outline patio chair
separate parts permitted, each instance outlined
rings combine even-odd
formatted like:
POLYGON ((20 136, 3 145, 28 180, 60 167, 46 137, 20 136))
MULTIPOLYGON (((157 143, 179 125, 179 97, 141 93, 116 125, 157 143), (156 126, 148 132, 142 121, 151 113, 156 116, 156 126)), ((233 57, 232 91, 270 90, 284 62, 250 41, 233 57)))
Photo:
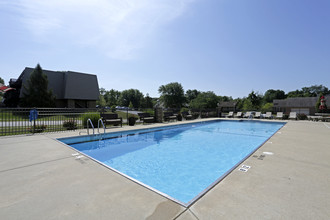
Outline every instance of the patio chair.
POLYGON ((254 117, 257 118, 261 118, 261 112, 256 112, 254 117))
POLYGON ((272 113, 273 112, 266 112, 265 118, 268 119, 272 119, 273 118, 272 113))
POLYGON ((122 117, 118 117, 118 114, 114 114, 112 113, 110 114, 100 114, 102 120, 106 128, 107 123, 108 124, 115 125, 115 126, 120 124, 122 128, 122 124, 123 122, 122 117))
POLYGON ((172 113, 174 112, 166 112, 162 113, 164 114, 164 121, 166 121, 177 120, 177 116, 172 113))
POLYGON ((289 119, 293 119, 297 120, 297 113, 295 112, 290 112, 289 119))
POLYGON ((237 112, 235 117, 240 118, 242 118, 242 112, 237 112))
POLYGON ((138 113, 139 118, 140 116, 140 121, 143 121, 143 124, 148 123, 153 123, 155 119, 154 117, 149 114, 151 113, 138 113))
POLYGON ((283 119, 283 112, 277 112, 276 119, 283 119))
POLYGON ((229 118, 234 117, 234 112, 233 111, 229 112, 229 114, 225 117, 229 118))

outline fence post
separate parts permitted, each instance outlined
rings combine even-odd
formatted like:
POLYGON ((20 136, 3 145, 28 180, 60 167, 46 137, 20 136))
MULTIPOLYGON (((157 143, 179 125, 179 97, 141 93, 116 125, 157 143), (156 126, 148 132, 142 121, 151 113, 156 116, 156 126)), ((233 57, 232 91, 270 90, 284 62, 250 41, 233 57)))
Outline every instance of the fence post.
POLYGON ((33 135, 35 132, 35 127, 36 125, 35 120, 34 113, 36 110, 36 108, 33 108, 33 115, 32 113, 33 117, 32 115, 33 119, 33 135))
POLYGON ((129 107, 127 109, 126 120, 127 118, 127 125, 129 125, 128 115, 129 107))

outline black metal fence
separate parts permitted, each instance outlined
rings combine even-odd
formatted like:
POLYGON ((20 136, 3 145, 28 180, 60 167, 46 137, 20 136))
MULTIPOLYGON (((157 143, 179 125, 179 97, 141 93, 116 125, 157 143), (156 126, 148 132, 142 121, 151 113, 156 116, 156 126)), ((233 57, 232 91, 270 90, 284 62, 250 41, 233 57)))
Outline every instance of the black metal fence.
MULTIPOLYGON (((137 114, 141 112, 147 112, 153 117, 155 113, 155 109, 118 109, 114 110, 101 108, 90 109, 84 109, 54 108, 0 108, 0 136, 15 135, 32 133, 54 132, 73 130, 86 128, 87 119, 95 116, 97 121, 100 117, 100 113, 115 113, 123 119, 123 125, 128 124, 128 117, 134 117, 137 119, 136 123, 142 123, 137 114)), ((192 115, 192 119, 201 118, 219 117, 219 112, 215 109, 188 109, 189 114, 192 115)), ((162 112, 170 112, 177 116, 182 115, 182 110, 178 109, 162 109, 162 112)), ((177 117, 181 120, 185 120, 185 117, 177 117)), ((97 127, 97 123, 93 125, 97 127)))

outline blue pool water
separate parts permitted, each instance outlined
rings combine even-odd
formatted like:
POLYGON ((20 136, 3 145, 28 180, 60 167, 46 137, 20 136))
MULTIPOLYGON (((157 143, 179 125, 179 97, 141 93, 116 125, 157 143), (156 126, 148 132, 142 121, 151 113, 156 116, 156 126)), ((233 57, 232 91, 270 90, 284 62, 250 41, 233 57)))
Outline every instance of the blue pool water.
MULTIPOLYGON (((71 143, 70 146, 106 165, 164 194, 169 196, 182 203, 187 204, 194 200, 198 195, 225 175, 259 147, 279 129, 285 124, 283 123, 248 121, 215 121, 211 122, 196 123, 180 126, 161 128, 154 130, 143 130, 132 133, 127 133, 113 135, 108 139, 78 143, 71 143)), ((68 140, 60 140, 66 143, 73 142, 68 140)))

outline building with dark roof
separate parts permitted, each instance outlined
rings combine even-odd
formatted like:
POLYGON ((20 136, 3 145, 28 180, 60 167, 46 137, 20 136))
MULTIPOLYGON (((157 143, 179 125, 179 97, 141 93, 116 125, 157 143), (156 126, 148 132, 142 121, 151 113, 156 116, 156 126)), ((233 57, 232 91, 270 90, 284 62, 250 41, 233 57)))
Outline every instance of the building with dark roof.
MULTIPOLYGON (((47 75, 48 81, 48 89, 51 89, 56 98, 56 107, 61 108, 95 108, 96 102, 99 98, 99 89, 97 77, 96 75, 76 72, 68 71, 57 71, 43 70, 43 74, 47 75)), ((18 79, 11 79, 9 83, 11 87, 16 89, 18 97, 21 99, 26 91, 27 82, 30 78, 30 74, 34 71, 34 68, 30 68, 26 67, 21 74, 18 79)))
MULTIPOLYGON (((273 107, 275 112, 284 112, 284 114, 288 114, 291 112, 296 112, 299 114, 313 115, 317 112, 315 107, 319 97, 293 97, 295 98, 280 99, 282 100, 276 99, 273 100, 273 107)), ((325 96, 326 101, 330 102, 330 95, 326 95, 328 96, 325 96)))

